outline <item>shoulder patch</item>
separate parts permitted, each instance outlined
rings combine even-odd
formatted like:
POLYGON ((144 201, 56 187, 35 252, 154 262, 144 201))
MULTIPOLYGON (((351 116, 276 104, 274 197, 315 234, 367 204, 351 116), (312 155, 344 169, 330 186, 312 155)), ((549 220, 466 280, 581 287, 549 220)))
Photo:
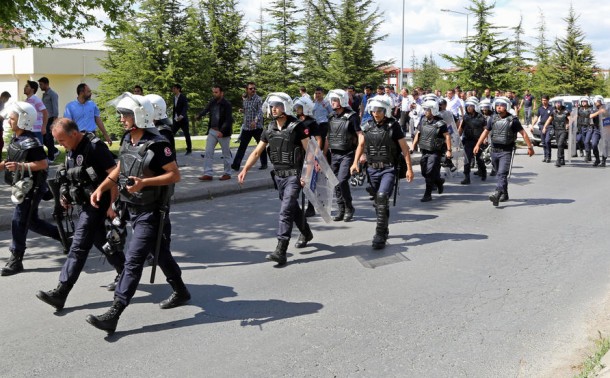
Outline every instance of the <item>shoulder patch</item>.
POLYGON ((308 136, 309 136, 309 129, 308 128, 304 128, 304 134, 308 136))
POLYGON ((76 158, 76 165, 78 166, 82 166, 84 159, 83 155, 81 155, 79 154, 76 158))
POLYGON ((164 152, 165 156, 169 157, 170 155, 171 157, 172 152, 170 148, 171 147, 165 147, 164 152))

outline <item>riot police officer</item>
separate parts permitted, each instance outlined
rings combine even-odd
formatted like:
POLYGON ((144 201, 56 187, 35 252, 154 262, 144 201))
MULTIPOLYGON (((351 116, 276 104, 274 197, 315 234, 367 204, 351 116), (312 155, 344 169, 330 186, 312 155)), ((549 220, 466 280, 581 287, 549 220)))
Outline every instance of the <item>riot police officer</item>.
MULTIPOLYGON (((302 122, 304 128, 308 130, 310 136, 314 137, 321 150, 323 150, 325 142, 327 131, 326 127, 319 127, 316 121, 313 117, 313 108, 314 104, 310 98, 301 96, 295 99, 293 106, 295 117, 302 122)), ((311 217, 315 215, 315 210, 313 204, 308 201, 307 208, 305 211, 305 217, 311 217)))
POLYGON ((385 96, 376 96, 366 103, 372 118, 363 124, 363 135, 359 136, 359 141, 351 171, 359 172, 358 163, 362 155, 366 154, 368 165, 367 169, 371 184, 375 192, 376 228, 372 243, 374 249, 384 248, 389 234, 389 200, 397 183, 396 177, 399 173, 400 159, 404 159, 406 170, 405 176, 408 182, 412 181, 413 173, 409 151, 404 133, 400 125, 391 115, 392 109, 390 99, 385 96))
POLYGON ((417 133, 413 142, 413 151, 419 146, 422 154, 420 162, 421 171, 426 183, 425 192, 420 202, 427 202, 432 200, 431 194, 434 186, 436 186, 438 194, 442 194, 444 190, 444 179, 440 177, 441 157, 444 152, 447 158, 451 159, 452 155, 451 148, 451 138, 446 124, 440 116, 438 102, 432 99, 427 99, 422 106, 424 117, 421 122, 417 133))
POLYGON ((586 137, 585 142, 585 146, 589 148, 589 162, 590 160, 590 152, 592 149, 595 159, 593 166, 598 167, 600 164, 599 144, 601 137, 601 127, 604 127, 601 123, 601 119, 600 115, 605 114, 604 101, 603 97, 599 96, 595 96, 594 101, 595 110, 590 116, 592 123, 590 130, 586 137))
POLYGON ((267 255, 265 259, 276 262, 280 266, 285 265, 287 261, 286 253, 291 236, 293 224, 296 224, 301 233, 295 245, 296 248, 303 248, 313 239, 313 235, 301 208, 299 207, 298 200, 302 187, 300 177, 300 173, 309 138, 309 130, 304 127, 302 123, 293 116, 293 102, 287 94, 279 92, 269 94, 263 106, 273 119, 261 136, 261 140, 249 157, 238 177, 239 182, 243 183, 248 171, 254 165, 265 148, 269 146, 268 155, 274 167, 272 174, 281 202, 277 235, 278 242, 275 251, 267 255))
POLYGON ((332 219, 335 221, 343 221, 348 222, 352 220, 355 210, 352 203, 352 199, 349 182, 350 176, 350 168, 354 161, 354 156, 359 136, 362 133, 359 120, 358 114, 349 107, 349 101, 348 94, 343 90, 340 89, 330 90, 326 97, 334 111, 329 117, 329 131, 328 136, 331 153, 331 167, 339 182, 335 190, 338 209, 338 214, 332 219))
POLYGON ((85 264, 89 252, 93 245, 106 255, 109 262, 116 270, 118 274, 114 282, 109 285, 109 289, 113 290, 123 269, 125 258, 122 249, 104 248, 106 240, 106 234, 104 225, 106 217, 114 218, 116 215, 110 205, 118 197, 118 192, 115 187, 111 192, 105 192, 100 201, 98 208, 91 206, 89 198, 94 189, 117 167, 113 155, 103 141, 92 133, 86 133, 80 132, 76 123, 68 118, 59 118, 51 125, 51 131, 55 140, 67 150, 65 165, 58 170, 59 183, 61 187, 61 201, 64 206, 77 206, 78 212, 78 220, 75 226, 73 240, 66 260, 61 271, 57 288, 46 292, 40 290, 36 296, 43 301, 59 310, 63 309, 67 296, 78 278, 85 264))
POLYGON ((186 304, 192 298, 181 277, 181 270, 171 254, 170 247, 171 223, 167 213, 169 198, 174 184, 180 180, 180 173, 172 150, 168 141, 160 135, 153 122, 154 109, 151 103, 142 96, 125 93, 115 106, 126 131, 122 141, 117 166, 91 195, 91 204, 99 208, 104 192, 119 184, 119 193, 121 201, 126 203, 132 228, 132 237, 125 253, 125 266, 115 290, 113 304, 104 314, 97 316, 89 315, 86 320, 95 327, 110 333, 114 332, 120 316, 136 292, 147 256, 152 251, 158 254, 158 264, 173 290, 169 298, 160 303, 161 309, 168 309, 186 304))
POLYGON ((534 156, 534 150, 530 140, 517 117, 510 114, 511 102, 507 97, 497 97, 494 101, 494 106, 496 113, 488 121, 486 128, 480 137, 474 149, 476 155, 479 151, 481 146, 490 134, 491 138, 491 154, 492 164, 497 174, 497 182, 495 192, 488 197, 494 206, 498 206, 499 202, 503 202, 509 200, 508 189, 508 175, 512 161, 513 154, 516 146, 517 133, 521 134, 528 147, 528 156, 534 156))
POLYGON ((569 120, 570 114, 560 100, 555 103, 555 108, 545 123, 542 132, 546 133, 551 122, 554 129, 554 134, 557 144, 557 159, 555 165, 556 167, 560 167, 565 164, 565 158, 564 153, 568 136, 569 120))
POLYGON ((56 240, 60 240, 59 233, 55 225, 40 219, 38 213, 39 204, 43 196, 47 191, 46 180, 48 164, 47 157, 42 145, 31 131, 37 117, 37 110, 27 102, 16 102, 7 106, 3 112, 3 118, 7 119, 14 135, 9 144, 7 154, 7 159, 0 162, 0 170, 5 170, 5 182, 13 187, 11 199, 16 206, 13 213, 11 230, 12 238, 9 250, 11 254, 6 265, 1 271, 0 275, 9 276, 24 271, 22 261, 26 248, 27 231, 31 230, 41 235, 50 237, 56 240))
POLYGON ((475 158, 479 175, 482 181, 486 181, 487 173, 485 163, 481 157, 482 151, 474 155, 473 150, 486 125, 485 115, 481 114, 478 101, 471 97, 465 101, 466 112, 458 130, 461 137, 466 158, 464 162, 464 180, 461 181, 461 184, 466 185, 471 183, 470 176, 471 166, 475 158))
POLYGON ((577 112, 577 135, 576 139, 577 149, 581 151, 581 158, 583 155, 583 147, 586 153, 584 161, 587 162, 591 162, 591 141, 593 134, 593 127, 591 115, 593 113, 591 100, 587 97, 581 97, 580 101, 580 105, 577 112))
POLYGON ((150 101, 154 109, 154 113, 153 117, 154 123, 157 128, 162 136, 166 138, 169 142, 173 152, 176 153, 175 147, 175 143, 174 134, 172 130, 172 121, 168 118, 166 110, 167 108, 165 100, 160 96, 156 94, 149 94, 144 97, 150 101))

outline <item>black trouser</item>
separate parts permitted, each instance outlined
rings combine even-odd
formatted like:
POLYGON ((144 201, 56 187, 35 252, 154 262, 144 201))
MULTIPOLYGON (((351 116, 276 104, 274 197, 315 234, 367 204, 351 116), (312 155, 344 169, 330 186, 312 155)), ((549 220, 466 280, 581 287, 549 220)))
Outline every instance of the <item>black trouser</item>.
POLYGON ((560 160, 565 158, 564 153, 564 151, 566 147, 566 142, 568 137, 568 133, 566 129, 561 130, 555 129, 555 136, 557 143, 557 158, 560 160))
POLYGON ((303 210, 299 205, 299 195, 302 189, 300 184, 300 180, 298 176, 294 175, 283 178, 276 176, 274 177, 279 193, 279 197, 281 201, 281 206, 279 216, 279 223, 277 233, 278 240, 290 240, 292 232, 293 224, 296 224, 301 233, 305 233, 309 228, 307 221, 303 215, 303 210))
POLYGON ((335 188, 336 200, 339 207, 343 207, 352 208, 352 198, 349 181, 351 177, 350 168, 354 161, 355 152, 353 151, 345 153, 336 150, 332 152, 331 159, 331 167, 339 182, 339 183, 335 188))
POLYGON ((189 128, 189 124, 188 120, 183 120, 181 121, 174 121, 174 123, 172 127, 173 129, 174 134, 176 134, 178 130, 182 130, 183 133, 185 138, 186 146, 186 152, 191 152, 192 150, 192 146, 189 128))
MULTIPOLYGON (((245 155, 246 150, 252 138, 254 138, 258 145, 260 140, 263 129, 260 129, 242 130, 240 138, 240 144, 234 158, 232 166, 238 170, 241 165, 242 160, 245 155)), ((267 166, 267 153, 264 148, 260 156, 261 167, 267 166)))
POLYGON ((482 158, 483 148, 479 149, 479 152, 475 155, 473 151, 477 141, 473 140, 464 140, 463 143, 465 155, 464 168, 464 173, 467 177, 471 171, 471 163, 475 158, 478 166, 480 171, 485 171, 486 169, 484 161, 482 158))
POLYGON ((53 136, 51 132, 50 127, 56 118, 57 117, 49 117, 48 120, 46 127, 46 133, 43 137, 44 144, 47 148, 47 154, 50 159, 54 158, 55 154, 58 150, 55 146, 53 136))
POLYGON ((422 155, 420 160, 420 164, 422 175, 425 179, 426 185, 426 191, 431 191, 433 186, 434 185, 438 185, 442 183, 440 175, 441 159, 441 152, 434 152, 422 150, 422 155))

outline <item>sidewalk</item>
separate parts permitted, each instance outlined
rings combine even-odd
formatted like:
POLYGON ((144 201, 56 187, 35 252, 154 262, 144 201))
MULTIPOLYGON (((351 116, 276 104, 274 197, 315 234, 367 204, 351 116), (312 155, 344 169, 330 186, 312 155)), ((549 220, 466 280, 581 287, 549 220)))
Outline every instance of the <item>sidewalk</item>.
MULTIPOLYGON (((199 176, 203 175, 203 159, 200 151, 195 151, 190 155, 186 156, 182 153, 178 153, 177 159, 181 175, 181 181, 176 184, 171 203, 179 203, 209 199, 220 196, 236 194, 241 192, 273 188, 273 182, 270 175, 272 164, 268 164, 269 169, 259 170, 260 162, 256 163, 250 170, 243 185, 237 182, 237 172, 233 171, 231 180, 221 181, 217 179, 223 174, 223 162, 220 150, 215 152, 214 171, 214 181, 204 182, 198 180, 199 176)), ((0 185, 0 192, 3 199, 0 203, 0 230, 10 230, 14 206, 10 200, 12 188, 7 185, 0 185)), ((39 217, 52 222, 52 215, 53 201, 42 201, 39 208, 39 217)), ((58 164, 54 162, 49 169, 49 177, 54 177, 58 164)), ((252 145, 247 151, 241 165, 243 167, 250 153, 255 149, 252 145)), ((419 154, 415 153, 411 160, 413 165, 419 164, 419 154)), ((236 153, 237 147, 231 149, 232 153, 236 153)))

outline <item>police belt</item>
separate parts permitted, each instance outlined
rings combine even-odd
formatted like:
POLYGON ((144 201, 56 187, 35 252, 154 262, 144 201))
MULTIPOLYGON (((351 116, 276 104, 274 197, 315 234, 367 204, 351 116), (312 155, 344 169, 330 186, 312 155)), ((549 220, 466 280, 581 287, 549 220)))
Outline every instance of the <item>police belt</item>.
POLYGON ((274 170, 276 176, 280 178, 284 178, 292 176, 296 176, 298 174, 298 170, 296 169, 283 169, 285 170, 279 169, 275 169, 277 170, 274 170))
POLYGON ((395 164, 389 163, 377 162, 379 163, 368 163, 369 167, 376 169, 380 169, 393 168, 395 164))
POLYGON ((421 149, 421 153, 424 154, 442 154, 442 151, 433 151, 429 150, 421 149))
POLYGON ((147 212, 152 212, 158 210, 160 206, 159 205, 158 203, 153 203, 145 205, 137 205, 129 203, 125 203, 127 208, 130 213, 137 214, 147 212))
POLYGON ((513 149, 513 147, 509 147, 497 148, 491 147, 490 150, 493 154, 494 153, 511 152, 513 149))

